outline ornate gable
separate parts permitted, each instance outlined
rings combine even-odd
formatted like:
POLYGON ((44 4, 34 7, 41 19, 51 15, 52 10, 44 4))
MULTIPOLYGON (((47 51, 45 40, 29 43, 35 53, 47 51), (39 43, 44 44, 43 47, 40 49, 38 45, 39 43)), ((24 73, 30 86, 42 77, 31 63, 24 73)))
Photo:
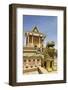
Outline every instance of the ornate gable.
POLYGON ((32 32, 36 33, 40 33, 39 32, 36 26, 35 26, 32 31, 32 32))

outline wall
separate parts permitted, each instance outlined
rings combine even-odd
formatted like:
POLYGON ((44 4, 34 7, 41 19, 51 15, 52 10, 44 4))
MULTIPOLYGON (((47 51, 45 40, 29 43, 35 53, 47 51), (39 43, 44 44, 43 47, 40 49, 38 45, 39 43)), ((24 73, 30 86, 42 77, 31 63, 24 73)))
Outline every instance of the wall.
MULTIPOLYGON (((63 6, 67 6, 67 7, 68 10, 68 5, 67 5, 68 1, 68 0, 0 0, 0 90, 23 90, 21 89, 26 90, 36 90, 34 89, 39 90, 45 90, 45 89, 49 90, 53 89, 51 90, 62 90, 60 89, 65 90, 63 89, 67 90, 68 88, 68 83, 64 84, 57 84, 53 85, 55 84, 51 85, 40 85, 32 86, 28 86, 24 87, 26 86, 22 87, 23 86, 17 87, 12 87, 8 85, 8 75, 9 71, 8 73, 9 68, 8 64, 9 66, 9 41, 8 43, 9 39, 9 6, 7 6, 11 3, 20 3, 31 4, 35 4, 50 5, 63 6)), ((68 31, 67 33, 67 39, 68 37, 68 31)), ((68 19, 67 17, 67 21, 68 23, 68 19)), ((67 14, 68 16, 68 11, 67 14)), ((68 30, 68 27, 67 28, 68 30)))

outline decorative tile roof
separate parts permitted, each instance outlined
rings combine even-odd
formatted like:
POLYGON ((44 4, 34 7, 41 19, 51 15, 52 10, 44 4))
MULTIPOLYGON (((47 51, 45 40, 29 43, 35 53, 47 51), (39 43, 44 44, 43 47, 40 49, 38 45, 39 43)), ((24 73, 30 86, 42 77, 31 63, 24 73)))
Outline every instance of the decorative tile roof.
POLYGON ((46 37, 43 33, 39 32, 39 30, 36 26, 31 30, 33 31, 26 32, 25 35, 33 35, 43 37, 45 38, 46 37))

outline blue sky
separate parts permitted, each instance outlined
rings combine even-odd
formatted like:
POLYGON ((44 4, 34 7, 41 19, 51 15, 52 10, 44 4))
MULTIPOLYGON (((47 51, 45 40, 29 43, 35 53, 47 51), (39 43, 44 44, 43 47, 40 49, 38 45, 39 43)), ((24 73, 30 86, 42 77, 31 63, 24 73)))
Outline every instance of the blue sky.
POLYGON ((34 26, 37 26, 40 32, 44 33, 46 36, 44 44, 48 42, 49 41, 54 41, 57 47, 57 16, 42 16, 28 15, 24 15, 23 18, 23 25, 24 29, 23 27, 24 31, 24 32, 31 31, 34 26))

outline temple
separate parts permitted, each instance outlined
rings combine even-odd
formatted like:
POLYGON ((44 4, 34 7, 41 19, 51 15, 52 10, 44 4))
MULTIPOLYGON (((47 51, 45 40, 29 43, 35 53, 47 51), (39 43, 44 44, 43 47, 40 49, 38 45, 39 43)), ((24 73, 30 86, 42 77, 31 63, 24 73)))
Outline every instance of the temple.
POLYGON ((56 53, 56 51, 54 47, 55 45, 55 43, 53 41, 49 42, 45 45, 44 46, 44 41, 46 38, 46 36, 38 30, 39 29, 35 26, 32 30, 33 31, 27 32, 25 34, 26 40, 26 44, 23 48, 23 73, 25 74, 31 72, 29 73, 36 71, 38 71, 38 73, 45 73, 55 71, 57 70, 56 55, 55 51, 56 53), (55 52, 53 53, 49 52, 51 51, 55 52))

